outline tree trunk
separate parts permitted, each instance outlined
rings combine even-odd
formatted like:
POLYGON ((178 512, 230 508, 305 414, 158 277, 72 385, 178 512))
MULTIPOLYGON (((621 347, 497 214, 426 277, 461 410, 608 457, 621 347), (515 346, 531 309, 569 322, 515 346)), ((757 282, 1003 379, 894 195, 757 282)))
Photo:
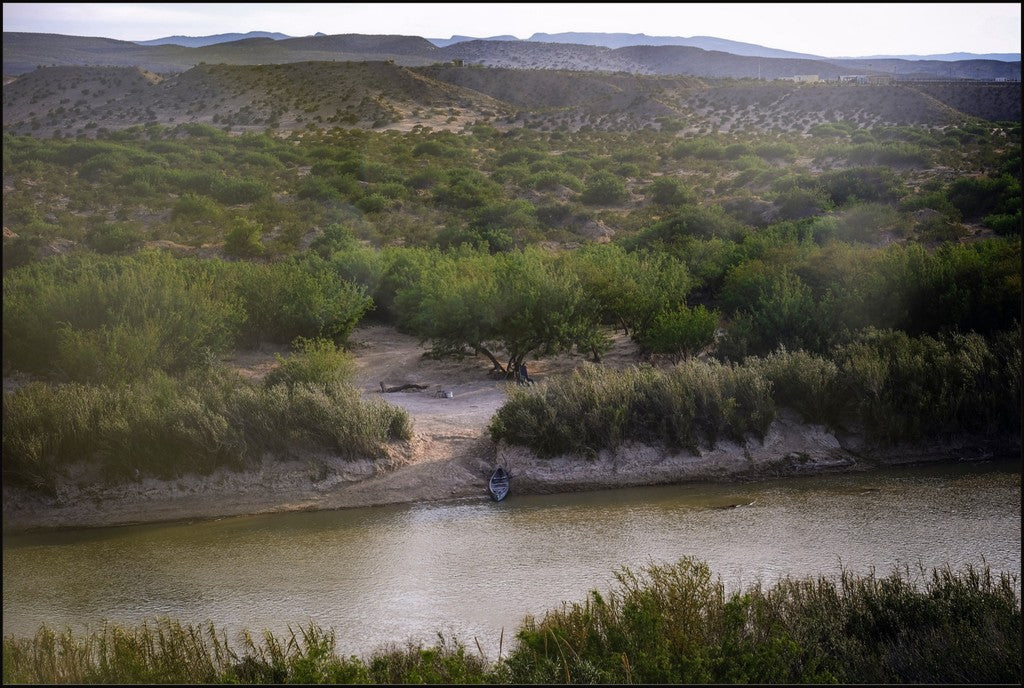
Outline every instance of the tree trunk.
POLYGON ((476 345, 473 350, 477 353, 485 355, 493 364, 493 370, 498 371, 503 373, 507 373, 507 371, 496 357, 484 347, 476 345))

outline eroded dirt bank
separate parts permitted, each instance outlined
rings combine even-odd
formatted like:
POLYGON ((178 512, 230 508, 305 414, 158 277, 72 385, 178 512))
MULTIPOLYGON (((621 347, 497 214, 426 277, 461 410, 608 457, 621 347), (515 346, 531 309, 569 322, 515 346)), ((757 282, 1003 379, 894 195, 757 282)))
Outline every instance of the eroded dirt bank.
MULTIPOLYGON (((330 456, 309 456, 293 462, 266 458, 255 470, 241 473, 221 469, 208 476, 190 476, 171 481, 148 479, 127 485, 104 487, 78 485, 74 475, 63 481, 54 497, 41 497, 3 486, 3 530, 9 532, 37 529, 108 526, 147 522, 172 521, 298 510, 331 509, 459 498, 486 498, 486 480, 498 462, 513 474, 513 495, 688 482, 736 481, 825 472, 867 470, 881 464, 986 458, 993 450, 985 445, 1006 447, 1006 441, 979 440, 889 449, 883 452, 866 447, 855 437, 837 437, 821 426, 800 424, 795 416, 781 412, 762 442, 752 437, 743 445, 721 441, 714 449, 671 455, 653 447, 628 445, 588 460, 566 457, 541 459, 520 447, 493 444, 487 432, 488 422, 506 398, 506 382, 488 379, 486 362, 479 360, 434 360, 424 356, 420 343, 385 326, 359 328, 350 340, 358 365, 355 382, 365 398, 384 398, 405 408, 412 418, 414 438, 391 448, 388 460, 349 462, 330 456), (381 382, 387 387, 417 384, 411 391, 382 393, 381 382)), ((231 362, 254 379, 266 374, 274 360, 272 350, 241 355, 231 362)), ((531 375, 538 378, 565 373, 582 360, 563 358, 531 364, 531 375)), ((604 362, 619 367, 634 362, 628 342, 622 339, 604 362)))

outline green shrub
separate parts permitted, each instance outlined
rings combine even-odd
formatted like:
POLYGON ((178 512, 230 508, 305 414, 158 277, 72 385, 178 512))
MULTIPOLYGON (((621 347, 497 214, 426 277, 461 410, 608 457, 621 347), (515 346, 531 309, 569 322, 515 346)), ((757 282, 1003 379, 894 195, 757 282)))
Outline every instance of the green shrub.
POLYGON ((55 258, 7 272, 4 277, 4 365, 43 375, 61 375, 77 380, 134 379, 156 369, 175 373, 208 365, 211 355, 228 350, 245 315, 230 293, 225 293, 202 261, 173 258, 165 253, 145 252, 130 257, 72 256, 55 258))
POLYGON ((876 203, 859 203, 847 207, 837 219, 836 230, 836 236, 844 241, 873 243, 881 241, 886 233, 899 235, 903 233, 906 227, 906 222, 895 209, 888 205, 876 203))
POLYGON ((985 177, 960 177, 951 184, 948 191, 949 200, 963 215, 965 219, 978 219, 990 214, 1010 214, 1021 211, 1021 183, 1008 174, 997 178, 985 177))
POLYGON ((642 350, 653 353, 671 355, 677 362, 681 358, 694 355, 713 343, 718 322, 719 314, 714 311, 708 311, 702 304, 691 309, 682 306, 674 310, 661 311, 654 319, 650 326, 638 332, 636 339, 642 350))
POLYGON ((715 237, 736 240, 743 234, 744 226, 736 220, 728 215, 719 206, 686 206, 676 210, 663 220, 642 231, 625 244, 630 247, 652 246, 660 243, 674 254, 680 255, 684 252, 680 250, 687 244, 689 238, 711 239, 715 237))
POLYGON ((910 337, 899 331, 867 331, 855 341, 838 348, 834 357, 844 383, 842 392, 851 403, 855 416, 873 438, 888 443, 952 436, 963 432, 987 434, 1019 432, 1021 418, 1019 414, 1021 354, 1018 327, 993 338, 993 348, 978 334, 954 334, 936 338, 928 336, 910 337))
POLYGON ((292 344, 293 353, 286 359, 279 354, 275 354, 278 365, 264 380, 265 385, 286 384, 290 387, 296 384, 329 384, 348 382, 354 370, 354 363, 350 355, 331 341, 326 339, 307 339, 299 336, 292 344))
POLYGON ((266 249, 262 241, 263 232, 260 226, 253 221, 241 217, 237 217, 232 220, 230 228, 225 236, 225 252, 229 255, 240 257, 254 257, 263 255, 266 249))
POLYGON ((622 205, 628 198, 628 193, 622 179, 613 173, 605 171, 598 171, 588 179, 580 198, 583 203, 590 205, 622 205))
POLYGON ((1022 235, 1022 215, 1021 210, 1017 210, 1015 214, 996 214, 985 216, 982 223, 996 234, 1002 236, 1022 235))
POLYGON ((531 173, 523 179, 522 184, 529 188, 540 191, 557 191, 560 187, 565 187, 578 192, 583 189, 583 184, 579 178, 567 172, 554 170, 531 173))
POLYGON ((389 199, 378 193, 372 193, 358 199, 355 203, 356 208, 365 213, 377 213, 389 207, 391 203, 389 199))
POLYGON ((447 173, 442 183, 433 188, 433 197, 435 202, 441 205, 457 209, 467 209, 476 208, 496 199, 501 195, 501 187, 496 183, 479 172, 468 168, 457 168, 447 173))
POLYGON ((136 226, 129 223, 113 223, 103 222, 89 230, 86 236, 86 243, 99 253, 112 254, 124 253, 133 248, 142 240, 142 233, 136 226))
POLYGON ((877 683, 1015 682, 1020 680, 1020 604, 1011 575, 993 576, 989 570, 969 567, 956 574, 947 567, 914 573, 896 568, 888 577, 842 572, 839 578, 783 579, 768 587, 757 584, 727 595, 721 581, 713 578, 707 565, 689 557, 668 565, 650 564, 638 573, 626 568, 616 572, 617 587, 605 595, 593 590, 587 598, 547 612, 539 622, 528 617, 517 634, 518 643, 504 663, 507 679, 514 683, 692 684, 877 683))
POLYGON ((758 371, 771 385, 773 399, 778 406, 784 406, 798 411, 806 421, 839 427, 847 417, 849 399, 840 392, 839 369, 835 363, 827 358, 802 351, 790 351, 782 348, 763 358, 749 357, 744 363, 758 371))
POLYGON ((774 200, 777 210, 777 220, 797 220, 822 214, 831 207, 831 203, 825 193, 820 191, 801 188, 793 188, 777 194, 774 200))
POLYGON ((233 204, 252 203, 270 196, 270 191, 265 182, 257 179, 236 179, 220 178, 215 181, 211 188, 212 195, 221 202, 227 204, 233 204))
POLYGON ((315 254, 307 254, 269 265, 241 264, 234 268, 237 274, 237 289, 248 317, 242 335, 251 342, 266 341, 289 342, 299 336, 310 338, 327 338, 341 344, 373 304, 363 288, 342 280, 327 261, 315 254))
POLYGON ((899 179, 892 170, 880 167, 860 167, 826 172, 818 178, 818 185, 827 195, 832 204, 841 206, 853 201, 865 202, 888 203, 896 199, 900 185, 899 179))
POLYGON ((727 275, 722 292, 722 302, 726 309, 734 313, 733 321, 727 329, 728 351, 738 358, 751 354, 764 354, 782 345, 790 349, 824 350, 828 342, 829 324, 822 315, 823 307, 815 298, 809 286, 797 275, 787 269, 769 266, 757 259, 733 267, 727 275))
POLYGON ((647 195, 653 203, 663 206, 676 206, 694 202, 695 196, 684 186, 680 180, 672 177, 658 177, 647 189, 647 195))
POLYGON ((311 176, 303 179, 297 185, 296 190, 296 194, 299 198, 316 200, 317 201, 339 200, 341 196, 337 188, 326 178, 315 176, 311 176))
POLYGON ((206 196, 192 193, 186 193, 181 196, 175 204, 172 210, 172 218, 178 221, 187 222, 206 221, 215 222, 219 220, 223 212, 221 207, 212 199, 206 196))

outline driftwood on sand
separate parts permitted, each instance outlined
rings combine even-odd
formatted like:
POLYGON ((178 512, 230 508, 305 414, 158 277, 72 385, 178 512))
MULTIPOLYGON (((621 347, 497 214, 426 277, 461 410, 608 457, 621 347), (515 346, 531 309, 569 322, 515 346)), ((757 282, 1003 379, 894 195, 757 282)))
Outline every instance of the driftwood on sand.
POLYGON ((426 389, 428 385, 409 384, 405 384, 397 386, 387 387, 382 380, 380 383, 382 393, 388 393, 399 392, 411 389, 419 390, 426 389))

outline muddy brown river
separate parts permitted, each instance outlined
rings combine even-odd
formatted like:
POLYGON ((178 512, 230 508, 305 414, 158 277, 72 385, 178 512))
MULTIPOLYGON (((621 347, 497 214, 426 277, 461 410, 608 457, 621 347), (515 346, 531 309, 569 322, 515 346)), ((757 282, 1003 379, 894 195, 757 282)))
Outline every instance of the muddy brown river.
POLYGON ((438 633, 453 634, 474 649, 474 637, 493 660, 503 632, 506 648, 522 618, 613 586, 613 570, 692 556, 707 562, 729 590, 786 576, 837 575, 841 569, 886 574, 896 565, 953 567, 987 563, 995 572, 1021 573, 1021 486, 1019 461, 880 469, 868 473, 809 477, 740 485, 697 484, 540 496, 516 495, 514 477, 511 496, 501 504, 482 499, 399 506, 230 518, 198 522, 8 535, 3 540, 3 634, 32 635, 41 624, 84 632, 107 620, 128 625, 163 615, 188 623, 212 622, 232 636, 242 629, 282 632, 310 621, 336 629, 339 654, 364 654, 390 643, 433 642, 438 633))

